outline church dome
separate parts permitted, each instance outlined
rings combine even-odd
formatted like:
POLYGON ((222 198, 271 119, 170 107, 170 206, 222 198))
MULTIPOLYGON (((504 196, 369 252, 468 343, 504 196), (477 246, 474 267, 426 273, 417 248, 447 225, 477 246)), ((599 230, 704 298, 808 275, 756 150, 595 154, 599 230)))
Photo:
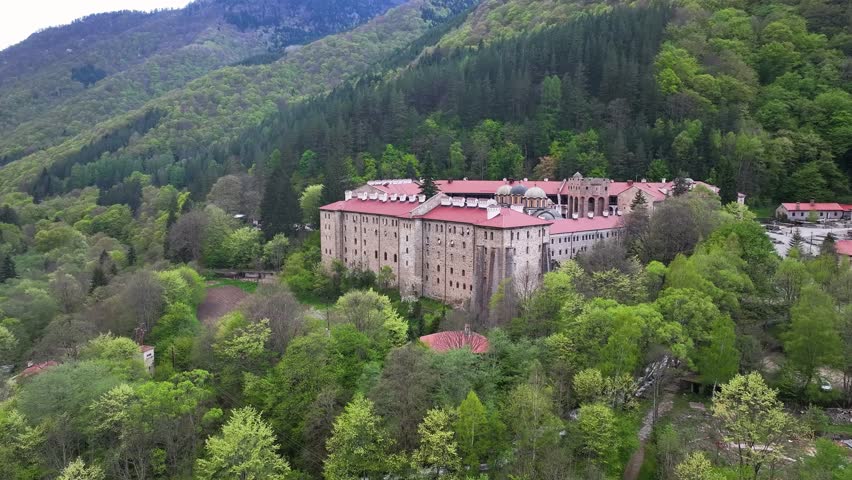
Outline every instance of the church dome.
POLYGON ((513 195, 524 195, 527 191, 527 187, 521 184, 517 184, 511 188, 510 193, 513 195))
POLYGON ((495 194, 496 195, 507 195, 511 194, 511 189, 509 185, 501 185, 497 190, 495 194))
POLYGON ((527 198, 546 198, 546 194, 542 188, 535 186, 528 189, 524 195, 527 198))

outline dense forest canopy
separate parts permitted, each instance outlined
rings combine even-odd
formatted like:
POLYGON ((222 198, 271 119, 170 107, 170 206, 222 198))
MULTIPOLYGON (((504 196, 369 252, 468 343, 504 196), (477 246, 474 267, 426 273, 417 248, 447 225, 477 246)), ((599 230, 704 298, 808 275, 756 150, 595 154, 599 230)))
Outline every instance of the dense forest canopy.
POLYGON ((575 479, 845 479, 852 468, 847 451, 833 441, 852 434, 830 408, 852 407, 852 268, 831 233, 818 241, 793 229, 785 246, 773 245, 754 211, 781 201, 849 202, 852 143, 852 5, 838 0, 728 0, 653 2, 514 0, 325 1, 211 0, 178 11, 104 14, 41 33, 0 55, 0 479, 357 479, 404 478, 575 479), (353 186, 378 178, 436 178, 565 178, 575 172, 618 179, 702 178, 722 189, 679 189, 652 210, 639 196, 624 220, 624 234, 548 271, 533 292, 503 281, 481 316, 427 299, 401 299, 391 270, 374 272, 321 263, 319 208, 353 186), (488 338, 487 353, 465 348, 439 353, 419 341, 420 336, 469 327, 488 338), (222 277, 243 271, 276 273, 257 283, 222 277), (24 68, 19 58, 50 43, 57 44, 24 68), (152 372, 142 360, 148 346, 156 353, 152 372), (746 193, 748 206, 735 203, 737 191, 746 193), (278 48, 321 37, 297 49, 278 48))

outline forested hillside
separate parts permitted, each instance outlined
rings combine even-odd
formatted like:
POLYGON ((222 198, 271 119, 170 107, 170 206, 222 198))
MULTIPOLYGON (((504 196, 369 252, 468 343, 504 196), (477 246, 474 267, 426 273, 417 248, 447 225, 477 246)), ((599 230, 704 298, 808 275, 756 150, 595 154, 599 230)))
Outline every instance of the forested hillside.
MULTIPOLYGON (((324 92, 347 79, 366 72, 373 63, 424 34, 429 27, 461 11, 471 4, 471 0, 415 0, 399 7, 352 31, 327 37, 294 51, 269 64, 232 66, 220 69, 166 94, 135 111, 115 117, 55 147, 37 152, 4 167, 0 187, 8 191, 20 188, 34 192, 44 190, 43 185, 34 186, 38 173, 48 166, 51 195, 98 182, 99 185, 117 183, 133 170, 156 174, 158 184, 170 183, 181 186, 193 181, 203 172, 207 175, 205 191, 220 174, 230 154, 231 141, 242 130, 256 124, 290 101, 324 92), (132 126, 155 110, 164 113, 157 124, 142 131, 134 130, 132 126), (114 145, 105 138, 126 137, 126 141, 114 145), (73 162, 65 161, 70 156, 77 156, 73 162), (128 139, 134 131, 133 142, 128 139)), ((250 153, 242 155, 247 163, 257 160, 250 153)))
POLYGON ((71 25, 47 29, 0 53, 0 166, 90 130, 93 125, 139 108, 148 101, 218 68, 244 61, 272 60, 283 55, 285 47, 296 45, 354 27, 400 3, 396 0, 360 0, 328 2, 307 2, 295 0, 195 2, 183 9, 150 13, 120 12, 93 15, 76 21, 71 25))
POLYGON ((0 167, 0 478, 20 480, 265 479, 474 479, 847 480, 852 463, 840 440, 852 437, 843 409, 852 406, 852 268, 832 235, 807 236, 791 228, 788 245, 773 245, 752 209, 784 201, 849 201, 852 148, 852 5, 838 0, 745 0, 601 2, 586 0, 485 0, 337 1, 206 0, 174 12, 104 14, 40 33, 0 54, 0 145, 5 164, 0 167), (622 233, 546 273, 536 291, 517 289, 507 278, 479 315, 427 299, 401 299, 392 273, 321 265, 320 204, 342 198, 344 190, 377 177, 564 178, 576 172, 622 179, 692 177, 720 185, 720 196, 704 188, 678 188, 652 210, 637 196, 622 233), (488 338, 486 353, 463 348, 440 353, 419 342, 420 336, 466 327, 488 338), (260 283, 232 278, 242 271, 274 272, 260 283), (154 40, 151 34, 184 22, 180 35, 154 40), (152 372, 142 362, 151 346, 156 354, 152 372), (738 191, 748 194, 748 207, 733 202, 738 191))

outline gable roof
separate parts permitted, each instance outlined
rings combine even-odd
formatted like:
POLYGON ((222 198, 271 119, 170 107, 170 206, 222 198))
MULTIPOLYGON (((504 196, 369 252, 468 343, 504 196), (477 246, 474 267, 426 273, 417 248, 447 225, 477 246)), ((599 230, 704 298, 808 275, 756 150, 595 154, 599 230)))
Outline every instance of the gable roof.
POLYGON ((844 207, 835 202, 819 203, 813 203, 809 202, 805 203, 799 202, 798 203, 792 202, 786 202, 781 205, 788 211, 845 211, 844 207))
POLYGON ((555 235, 600 230, 619 228, 623 226, 623 217, 617 216, 611 216, 605 217, 601 216, 597 216, 593 218, 563 219, 558 219, 553 222, 550 228, 550 236, 555 235))
POLYGON ((453 222, 469 224, 485 228, 496 228, 500 229, 528 227, 548 225, 552 222, 507 208, 500 208, 499 214, 492 218, 488 219, 488 209, 478 207, 459 207, 438 205, 423 215, 414 215, 414 210, 423 204, 416 202, 387 201, 353 199, 340 201, 321 207, 321 211, 338 211, 398 217, 399 218, 420 218, 429 220, 453 222))
POLYGON ((835 244, 836 249, 837 253, 841 255, 852 256, 852 240, 838 240, 835 244))
POLYGON ((418 218, 432 220, 464 223, 486 228, 515 228, 550 225, 551 221, 544 220, 524 213, 518 212, 510 208, 500 208, 500 213, 491 219, 487 218, 487 209, 476 207, 460 207, 438 206, 418 218))

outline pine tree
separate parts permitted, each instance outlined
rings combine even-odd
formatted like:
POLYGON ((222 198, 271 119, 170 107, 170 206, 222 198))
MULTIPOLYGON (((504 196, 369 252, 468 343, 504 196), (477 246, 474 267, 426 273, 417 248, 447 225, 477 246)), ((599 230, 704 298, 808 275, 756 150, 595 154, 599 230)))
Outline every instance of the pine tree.
POLYGON ((834 236, 830 231, 826 236, 820 247, 820 255, 837 255, 836 245, 836 241, 834 236))
POLYGON ((0 283, 2 283, 9 279, 13 278, 17 278, 16 266, 11 256, 7 254, 4 258, 1 266, 0 264, 0 283))
POLYGON ((90 294, 94 292, 94 290, 100 287, 108 285, 108 280, 103 268, 101 265, 97 265, 94 270, 92 276, 91 283, 89 291, 90 294))
POLYGON ((430 198, 439 192, 438 188, 434 180, 434 175, 432 162, 431 160, 427 160, 424 165, 423 172, 423 176, 420 187, 420 193, 424 195, 428 198, 430 198))
POLYGON ((686 194, 689 190, 689 186, 684 175, 679 175, 673 182, 672 192, 674 196, 680 196, 686 194))
POLYGON ((799 229, 797 228, 794 232, 789 244, 791 250, 796 250, 800 253, 803 253, 804 239, 801 234, 799 229))
POLYGON ((129 266, 132 266, 136 264, 137 258, 137 254, 134 246, 132 245, 131 244, 128 250, 127 261, 129 266))
POLYGON ((719 164, 716 171, 717 175, 716 183, 720 190, 719 194, 720 194, 722 205, 727 204, 732 202, 736 202, 738 197, 736 176, 731 160, 723 159, 719 164))
POLYGON ((171 228, 176 222, 177 218, 176 211, 178 207, 176 198, 174 198, 169 208, 167 220, 166 222, 163 240, 163 253, 164 257, 168 258, 170 253, 170 243, 169 236, 171 228))
POLYGON ((275 169, 267 182, 260 208, 260 214, 263 232, 268 240, 277 234, 282 233, 289 237, 293 236, 298 227, 302 217, 298 198, 291 184, 290 178, 282 165, 275 169))
POLYGON ((641 191, 637 191, 637 192, 632 201, 630 206, 632 211, 639 209, 647 209, 647 202, 644 196, 641 191))

